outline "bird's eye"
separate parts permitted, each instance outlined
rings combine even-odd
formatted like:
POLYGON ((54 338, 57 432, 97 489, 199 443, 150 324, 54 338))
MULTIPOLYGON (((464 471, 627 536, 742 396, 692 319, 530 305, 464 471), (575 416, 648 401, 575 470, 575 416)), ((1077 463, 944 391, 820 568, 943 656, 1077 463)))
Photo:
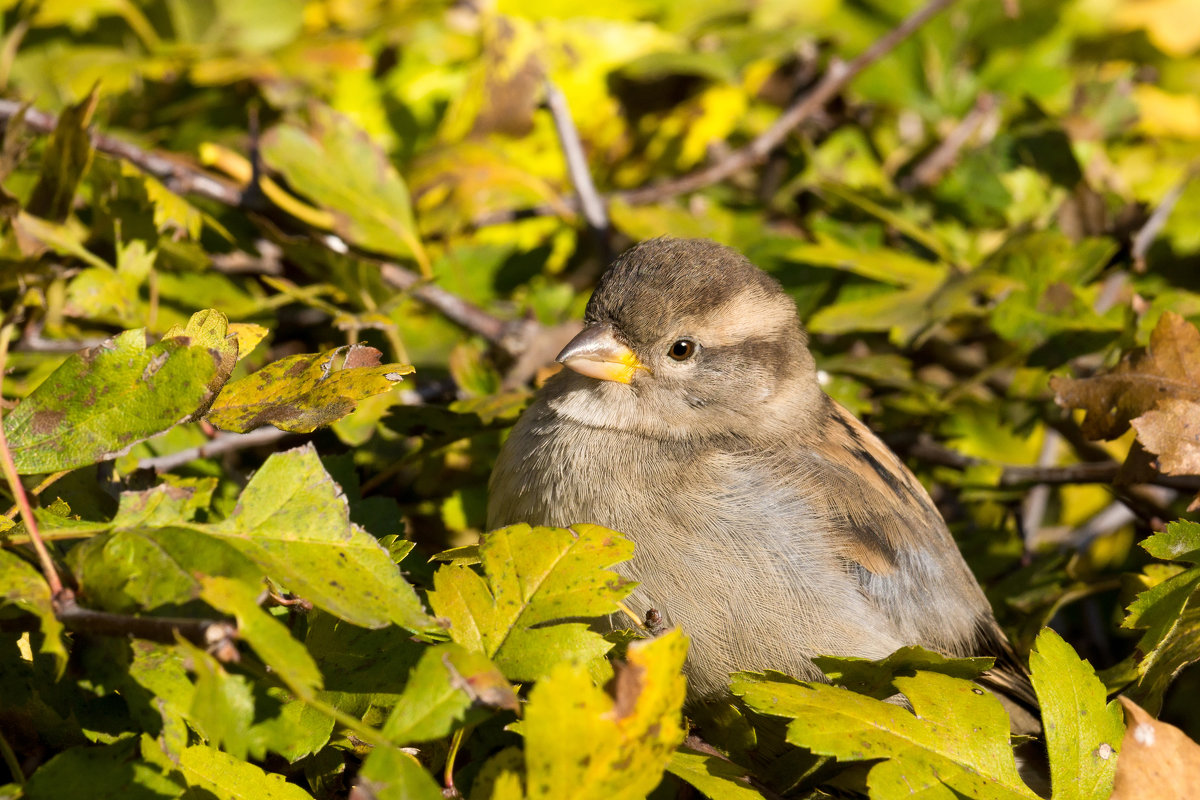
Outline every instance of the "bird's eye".
POLYGON ((696 349, 695 343, 689 339, 679 339, 673 343, 668 353, 671 358, 677 361, 682 361, 686 360, 692 356, 696 349))

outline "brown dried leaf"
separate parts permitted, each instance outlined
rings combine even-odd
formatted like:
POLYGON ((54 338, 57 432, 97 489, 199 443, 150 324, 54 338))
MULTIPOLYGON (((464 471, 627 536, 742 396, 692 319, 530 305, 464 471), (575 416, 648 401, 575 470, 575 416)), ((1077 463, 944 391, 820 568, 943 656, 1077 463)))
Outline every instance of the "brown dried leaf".
POLYGON ((1196 789, 1200 784, 1200 746, 1175 726, 1155 720, 1142 708, 1128 698, 1120 697, 1125 712, 1126 730, 1119 757, 1111 800, 1173 800, 1194 797, 1196 789))
POLYGON ((1061 407, 1085 409, 1086 413, 1082 426, 1083 432, 1089 439, 1112 439, 1124 433, 1132 420, 1160 407, 1168 400, 1200 401, 1200 331, 1175 312, 1165 312, 1154 330, 1147 349, 1127 354, 1116 368, 1108 374, 1081 379, 1057 377, 1051 379, 1051 387, 1056 393, 1056 401, 1061 407))
POLYGON ((1162 473, 1171 474, 1200 475, 1200 402, 1173 398, 1161 403, 1159 407, 1133 420, 1132 424, 1145 447, 1157 455, 1157 467, 1162 473))

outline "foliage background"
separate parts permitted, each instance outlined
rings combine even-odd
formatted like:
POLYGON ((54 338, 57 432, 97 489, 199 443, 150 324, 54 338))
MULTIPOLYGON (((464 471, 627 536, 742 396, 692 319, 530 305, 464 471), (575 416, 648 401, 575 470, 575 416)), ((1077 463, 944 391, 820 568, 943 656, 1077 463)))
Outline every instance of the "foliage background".
MULTIPOLYGON (((135 785, 143 796, 293 792, 434 797, 448 781, 473 797, 538 795, 536 776, 600 796, 642 796, 655 788, 676 741, 647 721, 676 719, 683 643, 676 635, 628 650, 650 680, 615 694, 639 709, 596 735, 596 774, 568 779, 558 704, 583 696, 600 717, 611 699, 594 688, 612 669, 590 660, 606 647, 545 609, 546 596, 519 598, 532 617, 507 623, 534 638, 527 649, 454 634, 485 613, 468 596, 481 567, 500 598, 504 560, 474 545, 483 528, 487 476, 502 437, 580 314, 593 281, 612 254, 653 235, 706 236, 736 247, 780 279, 799 304, 830 394, 871 423, 930 486, 1002 621, 1023 653, 1050 623, 1107 681, 1197 737, 1195 658, 1194 566, 1200 535, 1179 520, 1198 488, 1194 403, 1200 400, 1199 226, 1200 8, 1191 0, 1070 0, 953 3, 872 64, 853 63, 848 87, 789 127, 759 159, 737 160, 780 116, 899 24, 916 3, 622 0, 587 9, 551 0, 515 3, 49 0, 3 3, 0 294, 9 342, 3 388, 6 418, 76 350, 142 327, 153 347, 139 371, 172 348, 220 350, 228 330, 241 348, 208 373, 181 372, 174 385, 206 386, 181 415, 157 407, 145 435, 117 437, 124 422, 102 421, 86 448, 81 423, 30 445, 6 426, 60 568, 82 607, 118 614, 238 620, 241 660, 185 642, 103 637, 53 597, 34 570, 27 527, 12 508, 5 524, 1 727, 8 794, 71 796, 67 775, 92 774, 91 797, 135 785), (354 363, 335 398, 267 371, 207 409, 223 386, 281 359, 364 342, 383 356, 354 363), (560 91, 608 217, 583 214, 546 87, 560 91), (317 587, 346 543, 361 549, 350 586, 369 573, 401 601, 317 587), (1169 310, 1156 352, 1181 354, 1172 364, 1132 360, 1119 387, 1050 382, 1105 372, 1149 338, 1169 310), (318 609, 254 602, 264 573, 318 609), (181 567, 148 589, 147 546, 181 567), (180 529, 237 551, 171 550, 180 529), (417 594, 380 565, 363 531, 382 542, 417 594), (521 722, 514 733, 515 682, 538 679, 521 722), (720 179, 682 188, 668 179, 716 166, 720 179), (274 530, 282 557, 255 551, 254 531, 274 530), (1155 530, 1175 544, 1147 551, 1136 544, 1155 530), (316 527, 331 537, 301 553, 299 539, 316 527), (461 624, 447 631, 425 617, 420 605, 461 624), (293 429, 234 437, 267 421, 293 429), (1096 419, 1117 404, 1125 415, 1105 428, 1096 419), (287 414, 263 408, 289 390, 287 414), (302 406, 312 425, 287 424, 302 406)), ((691 781, 708 794, 750 790, 708 758, 691 781)), ((621 556, 564 542, 586 584, 621 556)), ((596 596, 577 615, 606 613, 619 598, 596 596)))

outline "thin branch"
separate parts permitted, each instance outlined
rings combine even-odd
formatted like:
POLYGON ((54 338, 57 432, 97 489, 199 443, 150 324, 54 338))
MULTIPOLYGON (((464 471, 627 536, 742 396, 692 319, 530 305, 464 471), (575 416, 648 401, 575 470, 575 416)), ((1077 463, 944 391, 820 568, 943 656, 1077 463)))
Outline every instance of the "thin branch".
MULTIPOLYGON (((1056 485, 1090 483, 1112 483, 1119 473, 1121 465, 1115 461, 1110 460, 1061 466, 1035 466, 1005 465, 997 485, 1007 488, 1018 488, 1039 484, 1056 485)), ((968 456, 940 445, 927 435, 923 434, 910 444, 896 447, 906 454, 921 461, 958 470, 965 470, 972 466, 992 464, 986 460, 968 456)), ((1159 474, 1152 484, 1173 489, 1193 492, 1200 489, 1200 476, 1176 476, 1159 474)))
MULTIPOLYGON (((1049 503, 1051 491, 1050 485, 1043 483, 1033 486, 1027 493, 1022 503, 1021 522, 1025 554, 1031 554, 1034 550, 1045 516, 1049 503)), ((1038 459, 1038 467, 1051 467, 1056 457, 1061 437, 1053 428, 1046 428, 1038 459)))
MULTIPOLYGON (((49 552, 39 533, 33 510, 17 471, 7 440, 2 419, 0 419, 0 466, 10 487, 31 541, 36 552, 49 587, 52 599, 56 604, 64 595, 64 588, 49 552)), ((0 384, 4 377, 8 347, 16 322, 9 322, 0 329, 0 384)))
POLYGON ((900 181, 899 187, 903 192, 932 185, 952 166, 967 143, 984 124, 995 109, 996 101, 993 95, 985 93, 978 97, 972 109, 937 146, 922 159, 913 170, 900 181))
POLYGON ((1131 254, 1135 270, 1143 273, 1146 269, 1145 259, 1151 245, 1157 238, 1189 183, 1195 176, 1200 167, 1193 166, 1178 183, 1169 190, 1161 202, 1142 226, 1134 235, 1132 239, 1131 254))
POLYGON ((610 225, 605 203, 597 191, 591 176, 578 131, 574 123, 566 97, 550 79, 545 81, 546 102, 552 115, 571 179, 577 193, 584 218, 600 242, 606 242, 610 225))
POLYGON ((168 471, 200 458, 210 457, 239 450, 273 443, 293 434, 270 426, 265 426, 244 434, 226 433, 219 434, 207 443, 170 454, 141 459, 138 463, 138 468, 168 471))
POLYGON ((760 163, 799 125, 821 109, 846 88, 849 83, 868 67, 878 61, 944 9, 953 4, 956 0, 932 0, 875 42, 865 51, 850 61, 831 63, 823 78, 812 90, 786 110, 769 129, 745 146, 734 151, 718 162, 682 177, 627 192, 618 193, 617 197, 632 205, 654 203, 671 197, 696 191, 724 180, 737 172, 760 163))
MULTIPOLYGON (((104 134, 93 132, 90 137, 95 150, 128 162, 157 179, 175 193, 197 195, 234 207, 241 207, 244 199, 243 192, 230 182, 176 158, 151 152, 104 134)), ((0 122, 6 123, 24 108, 24 122, 27 129, 43 134, 53 133, 58 121, 55 115, 33 109, 11 100, 0 99, 0 122)))
POLYGON ((501 344, 509 328, 509 323, 493 315, 464 299, 434 284, 428 283, 417 273, 392 263, 379 263, 382 279, 394 289, 407 292, 417 300, 435 309, 448 319, 471 332, 481 336, 492 344, 501 344))
POLYGON ((231 621, 194 618, 146 617, 93 610, 78 606, 72 598, 56 610, 56 616, 65 627, 73 631, 95 635, 123 637, 127 636, 169 644, 175 643, 178 636, 218 654, 227 653, 238 634, 236 625, 231 621))
MULTIPOLYGON (((715 163, 683 176, 636 189, 613 193, 601 198, 606 202, 618 200, 631 205, 653 204, 679 195, 694 192, 720 182, 740 171, 763 162, 786 138, 798 126, 819 111, 865 69, 878 61, 944 9, 953 4, 956 0, 931 0, 926 5, 908 17, 851 61, 831 63, 821 81, 783 113, 770 128, 744 147, 732 151, 715 163)), ((582 211, 580 197, 567 197, 554 205, 544 204, 520 209, 492 212, 476 217, 471 223, 474 228, 479 228, 561 213, 564 206, 571 211, 582 211)))

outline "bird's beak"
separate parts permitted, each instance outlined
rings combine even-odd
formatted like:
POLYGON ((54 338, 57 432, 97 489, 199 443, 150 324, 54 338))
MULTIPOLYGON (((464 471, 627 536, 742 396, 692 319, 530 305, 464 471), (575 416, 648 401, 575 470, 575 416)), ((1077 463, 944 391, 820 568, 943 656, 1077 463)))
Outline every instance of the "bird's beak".
POLYGON ((637 358, 631 349, 617 340, 611 326, 606 323, 589 326, 573 338, 557 356, 556 361, 583 375, 597 379, 630 384, 637 369, 648 370, 637 358))

